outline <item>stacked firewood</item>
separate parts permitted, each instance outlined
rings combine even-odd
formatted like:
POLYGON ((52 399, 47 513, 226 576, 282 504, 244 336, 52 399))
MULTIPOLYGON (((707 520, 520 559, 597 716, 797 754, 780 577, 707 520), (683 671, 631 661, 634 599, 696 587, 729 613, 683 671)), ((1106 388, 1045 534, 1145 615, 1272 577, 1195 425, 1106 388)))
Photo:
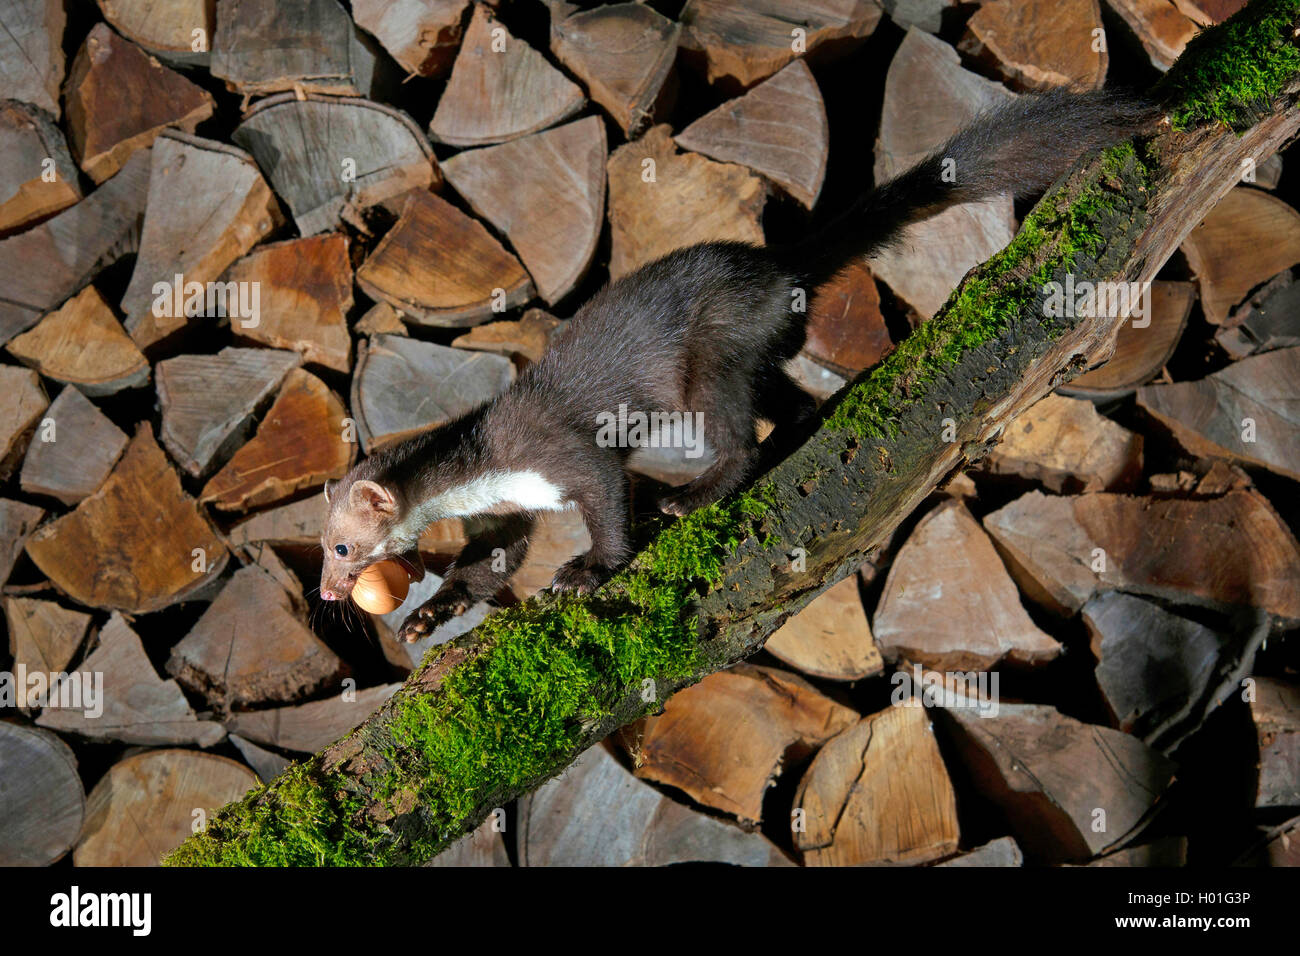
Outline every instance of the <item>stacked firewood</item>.
MULTIPOLYGON (((978 6, 916 0, 708 0, 579 6, 560 0, 232 0, 11 1, 0 12, 0 404, 0 592, 7 635, 0 656, 0 863, 153 864, 216 808, 338 738, 376 709, 434 646, 546 586, 555 567, 590 544, 576 513, 548 515, 510 588, 413 647, 393 639, 403 617, 440 583, 432 573, 397 612, 375 618, 316 599, 324 484, 376 449, 443 424, 506 389, 594 289, 677 247, 705 240, 792 241, 868 184, 903 170, 986 107, 1032 90, 1150 82, 1196 33, 1242 4, 1171 0, 991 0, 978 6)), ((1062 386, 1014 423, 991 458, 922 505, 887 550, 787 622, 759 656, 683 691, 437 858, 436 865, 661 864, 709 860, 756 865, 1295 862, 1300 808, 1300 683, 1285 632, 1300 622, 1300 281, 1300 219, 1281 157, 1260 157, 1166 266, 1106 363, 1062 386)), ((816 291, 808 342, 791 371, 824 400, 935 313, 965 272, 1009 242, 1025 210, 1005 199, 951 209, 816 291)), ((702 462, 653 448, 635 457, 639 499, 697 474, 702 462)), ((459 520, 434 524, 420 542, 428 566, 443 573, 467 538, 459 520)))

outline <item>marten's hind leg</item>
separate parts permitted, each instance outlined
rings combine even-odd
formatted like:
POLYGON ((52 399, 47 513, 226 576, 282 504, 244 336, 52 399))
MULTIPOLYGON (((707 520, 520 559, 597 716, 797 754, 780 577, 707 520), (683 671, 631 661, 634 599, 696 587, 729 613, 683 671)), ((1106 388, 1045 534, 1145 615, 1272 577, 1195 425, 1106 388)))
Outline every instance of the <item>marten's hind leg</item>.
POLYGON ((721 498, 742 484, 749 477, 757 458, 752 390, 753 386, 753 368, 746 366, 712 370, 694 396, 686 414, 701 413, 705 439, 715 453, 715 461, 706 471, 690 482, 663 495, 658 503, 664 513, 682 516, 721 498))

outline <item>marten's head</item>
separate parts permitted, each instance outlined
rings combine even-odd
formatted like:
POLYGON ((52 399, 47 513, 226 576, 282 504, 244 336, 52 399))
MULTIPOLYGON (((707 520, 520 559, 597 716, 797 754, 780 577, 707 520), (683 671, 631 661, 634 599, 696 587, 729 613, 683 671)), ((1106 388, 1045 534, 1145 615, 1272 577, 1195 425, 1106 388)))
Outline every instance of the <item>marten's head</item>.
POLYGON ((394 489, 373 479, 344 479, 326 482, 325 493, 329 511, 322 537, 323 558, 320 595, 325 600, 343 600, 349 596, 361 571, 369 565, 388 558, 400 560, 416 580, 423 578, 423 566, 415 546, 419 531, 412 532, 401 524, 405 509, 394 489))

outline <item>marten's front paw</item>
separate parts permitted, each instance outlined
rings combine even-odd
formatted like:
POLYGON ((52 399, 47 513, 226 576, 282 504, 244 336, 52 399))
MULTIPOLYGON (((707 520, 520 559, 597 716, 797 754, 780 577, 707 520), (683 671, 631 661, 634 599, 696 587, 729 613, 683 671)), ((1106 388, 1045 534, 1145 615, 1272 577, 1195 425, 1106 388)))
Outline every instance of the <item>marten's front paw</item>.
POLYGON ((576 557, 562 565, 555 573, 551 587, 554 592, 573 591, 581 595, 589 594, 595 591, 613 575, 613 569, 599 564, 589 565, 585 563, 585 557, 576 557))
POLYGON ((398 632, 397 639, 402 642, 412 643, 430 634, 453 617, 464 614, 468 609, 470 604, 468 596, 458 591, 453 591, 436 595, 409 615, 398 632))
POLYGON ((692 488, 689 484, 675 491, 665 494, 657 501, 661 512, 679 517, 683 517, 712 502, 715 497, 709 489, 692 488))

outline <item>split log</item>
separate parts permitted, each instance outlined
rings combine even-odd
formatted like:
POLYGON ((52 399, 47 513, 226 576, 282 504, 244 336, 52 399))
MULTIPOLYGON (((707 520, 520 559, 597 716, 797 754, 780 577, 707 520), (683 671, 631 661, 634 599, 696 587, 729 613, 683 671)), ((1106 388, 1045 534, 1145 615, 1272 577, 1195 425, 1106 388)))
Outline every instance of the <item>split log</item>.
POLYGON ((1248 0, 1171 0, 1177 8, 1196 23, 1202 26, 1211 26, 1222 22, 1245 7, 1248 0))
POLYGON ((337 0, 225 0, 217 7, 217 20, 210 61, 211 75, 224 80, 228 88, 247 97, 287 91, 356 96, 371 94, 376 70, 376 55, 360 41, 350 15, 337 0))
POLYGON ((279 197, 289 206, 301 235, 308 236, 334 229, 343 217, 411 190, 440 185, 441 180, 431 147, 417 125, 404 113, 363 99, 323 97, 307 93, 305 100, 286 92, 259 101, 231 137, 252 154, 279 197))
POLYGON ((1112 729, 1085 724, 1042 705, 1000 703, 996 715, 960 706, 942 709, 959 754, 981 793, 998 803, 1015 838, 1029 857, 1039 862, 1082 861, 1120 847, 1138 836, 1172 781, 1175 764, 1131 736, 1112 729))
POLYGON ((86 395, 100 396, 147 385, 150 375, 149 363, 94 286, 88 286, 58 309, 42 318, 34 327, 12 339, 7 346, 8 351, 20 361, 55 381, 75 387, 86 395))
POLYGON ((383 334, 405 335, 409 332, 402 320, 402 314, 385 302, 380 302, 368 309, 364 315, 353 324, 354 331, 360 335, 371 336, 383 334))
POLYGON ((858 589, 858 575, 851 575, 822 594, 770 636, 764 649, 786 664, 810 676, 839 681, 854 681, 883 672, 883 661, 874 641, 858 589))
POLYGON ((156 386, 162 414, 161 440, 174 460, 192 477, 203 477, 222 465, 244 441, 256 412, 263 407, 291 370, 299 366, 300 358, 296 352, 266 349, 244 349, 228 347, 215 355, 181 355, 159 362, 156 367, 156 386))
POLYGON ((236 338, 278 349, 290 349, 301 353, 303 362, 346 373, 351 369, 352 345, 345 316, 353 305, 351 267, 346 236, 338 232, 261 246, 235 263, 225 272, 224 281, 259 288, 255 317, 229 315, 231 328, 236 338))
POLYGON ((1216 332, 1215 341, 1234 359, 1279 348, 1300 346, 1300 286, 1288 271, 1276 277, 1251 296, 1243 306, 1232 313, 1227 324, 1216 332))
POLYGON ((674 138, 679 146, 723 162, 738 163, 766 177, 808 209, 816 204, 825 176, 829 147, 829 128, 820 89, 806 64, 798 59, 739 98, 722 104, 688 126, 674 138))
POLYGON ((175 680, 162 680, 155 671, 139 638, 116 611, 99 632, 97 647, 82 661, 79 670, 65 675, 51 691, 51 706, 46 706, 36 721, 39 726, 96 740, 148 745, 174 745, 190 743, 205 747, 219 743, 225 733, 220 724, 198 719, 175 680), (94 702, 69 694, 68 688, 93 681, 100 697, 94 702), (54 700, 71 699, 74 704, 95 704, 90 710, 80 707, 53 706, 54 700))
POLYGON ((77 389, 69 386, 63 389, 46 411, 40 435, 29 445, 20 476, 20 486, 25 493, 52 496, 69 506, 74 506, 97 491, 109 475, 128 444, 128 437, 77 389))
POLYGON ((65 671, 83 644, 91 619, 89 614, 66 608, 52 601, 6 596, 4 600, 4 611, 9 633, 9 651, 13 659, 13 671, 22 665, 30 673, 38 672, 48 675, 65 671))
POLYGON ((1131 847, 1104 855, 1086 864, 1091 867, 1186 867, 1187 839, 1183 837, 1169 837, 1138 846, 1131 847))
POLYGON ((241 150, 216 141, 170 132, 160 136, 153 147, 149 190, 136 265, 120 306, 127 317, 125 326, 142 349, 156 344, 185 326, 189 318, 196 315, 228 315, 245 304, 238 290, 215 282, 223 271, 278 225, 282 218, 277 201, 249 156, 241 150))
POLYGON ((1261 832, 1261 839, 1258 845, 1252 848, 1236 865, 1252 865, 1264 867, 1293 867, 1300 866, 1300 815, 1276 827, 1261 832))
MULTIPOLYGON (((875 149, 874 179, 879 183, 908 169, 985 110, 1005 102, 1011 95, 1000 85, 961 68, 957 52, 944 41, 912 28, 896 53, 887 73, 881 122, 875 149)), ((1000 196, 984 202, 959 204, 907 229, 898 244, 875 255, 872 265, 873 274, 924 320, 933 316, 971 267, 986 260, 1010 241, 1014 232, 1014 212, 1010 196, 1000 196)))
POLYGON ((329 833, 327 863, 417 863, 477 826, 493 808, 551 778, 587 748, 678 690, 751 654, 776 627, 885 543, 900 520, 951 474, 982 453, 1008 420, 1038 399, 1114 336, 1119 319, 1076 316, 1046 319, 1038 270, 1062 279, 1067 272, 1094 281, 1147 281, 1239 173, 1243 156, 1270 154, 1300 128, 1300 74, 1285 54, 1292 13, 1252 4, 1230 27, 1210 31, 1166 81, 1175 119, 1139 150, 1125 144, 1081 160, 1029 215, 1035 241, 1022 240, 971 275, 953 305, 820 412, 820 430, 751 488, 677 522, 664 522, 631 566, 591 597, 544 598, 499 611, 478 629, 444 645, 363 725, 261 791, 229 806, 168 860, 173 865, 266 862, 320 864, 319 839, 303 840, 298 823, 303 798, 317 809, 311 833, 329 833), (1232 105, 1242 69, 1267 78, 1258 110, 1232 105), (936 407, 953 415, 957 440, 948 442, 937 427, 936 407), (804 573, 790 574, 788 555, 796 546, 808 549, 804 573), (1080 228, 1089 239, 1090 257, 1077 244, 1080 228), (528 666, 527 680, 504 678, 528 666))
POLYGON ((1266 192, 1241 186, 1230 190, 1184 241, 1181 248, 1199 284, 1202 307, 1208 322, 1217 325, 1224 323, 1230 309, 1239 303, 1256 287, 1275 275, 1300 263, 1300 215, 1291 206, 1266 192))
POLYGON ((5 91, 4 96, 34 105, 57 117, 61 114, 60 95, 65 63, 62 45, 66 16, 62 0, 13 0, 0 14, 0 87, 5 91))
POLYGON ((647 717, 620 732, 632 757, 636 776, 678 788, 703 806, 712 807, 751 823, 761 821, 764 793, 786 765, 800 761, 841 731, 857 723, 857 713, 823 695, 798 676, 771 668, 743 664, 710 676, 666 701, 662 715, 647 717))
POLYGON ((437 76, 449 69, 459 48, 465 15, 471 0, 353 0, 351 5, 353 17, 357 25, 375 37, 401 66, 411 74, 423 76, 437 76))
POLYGON ((42 526, 26 543, 27 554, 61 591, 83 605, 126 611, 133 614, 147 613, 192 597, 220 576, 230 555, 196 504, 181 488, 180 480, 157 445, 147 423, 142 423, 112 473, 95 493, 81 502, 74 511, 42 526))
POLYGON ((893 22, 904 28, 913 27, 935 34, 939 33, 943 26, 943 16, 946 11, 958 5, 958 0, 882 0, 881 5, 885 12, 893 22))
POLYGON ((0 815, 0 867, 47 866, 60 860, 72 847, 81 831, 86 809, 86 797, 77 769, 77 762, 72 750, 53 733, 15 723, 0 722, 0 764, 5 770, 4 813, 0 815))
POLYGON ((76 203, 81 197, 78 176, 60 129, 42 110, 15 100, 2 100, 0 104, 0 155, 6 156, 6 164, 0 175, 0 236, 19 231, 76 203))
POLYGON ((205 65, 209 62, 215 27, 215 5, 207 0, 171 0, 142 3, 137 0, 96 0, 104 18, 123 36, 169 63, 188 65, 205 65))
POLYGON ((741 830, 738 826, 700 813, 675 802, 627 772, 601 744, 583 753, 563 775, 549 782, 520 802, 519 853, 521 866, 665 866, 690 862, 756 866, 790 865, 784 855, 762 835, 741 830))
POLYGON ((184 687, 204 697, 212 707, 222 713, 241 707, 297 700, 313 694, 339 679, 345 665, 311 630, 292 604, 290 596, 269 574, 254 564, 238 570, 183 639, 173 648, 165 669, 184 687))
POLYGON ((424 865, 432 868, 493 867, 507 867, 511 865, 502 835, 497 829, 497 822, 494 818, 486 821, 472 833, 466 835, 424 865))
POLYGON ((373 337, 360 347, 352 382, 350 403, 363 449, 369 454, 373 449, 408 437, 456 418, 504 391, 514 378, 514 368, 508 359, 494 355, 469 352, 401 336, 385 335, 373 337))
POLYGON ((46 511, 42 508, 12 499, 0 498, 0 585, 7 581, 19 556, 23 551, 28 538, 36 528, 46 511))
POLYGON ((1113 352, 1103 364, 1062 385, 1060 389, 1064 394, 1095 399, 1123 397, 1154 378, 1171 357, 1185 329, 1191 308, 1196 298, 1195 285, 1185 282, 1154 281, 1150 286, 1150 321, 1136 328, 1132 317, 1117 333, 1113 352))
POLYGON ((865 263, 853 263, 817 289, 810 306, 804 355, 842 374, 854 375, 879 363, 894 347, 881 307, 880 295, 869 268, 865 263))
POLYGON ((919 706, 895 706, 865 718, 831 738, 812 760, 795 793, 794 839, 806 866, 921 864, 949 856, 957 850, 960 837, 956 809, 956 797, 925 709, 919 706))
POLYGON ((255 787, 258 780, 251 771, 229 758, 186 750, 165 749, 135 754, 114 764, 92 790, 86 802, 85 825, 73 855, 75 866, 153 866, 194 831, 196 809, 204 816, 255 787))
POLYGON ((1012 837, 1001 837, 965 853, 935 865, 942 867, 1018 867, 1023 866, 1024 859, 1021 850, 1012 837))
POLYGON ((357 272, 357 283, 367 295, 387 303, 417 324, 456 327, 478 324, 493 315, 522 306, 533 297, 532 281, 517 259, 505 249, 480 222, 428 191, 418 190, 410 192, 398 221, 386 234, 357 272))
POLYGON ((190 133, 213 113, 214 102, 210 94, 178 73, 163 66, 138 47, 115 34, 104 23, 95 24, 73 62, 67 82, 67 104, 70 144, 80 166, 97 184, 115 175, 133 153, 152 144, 165 127, 176 127, 190 133))
POLYGON ((1009 425, 1001 441, 990 453, 984 464, 986 472, 997 475, 1015 475, 1041 484, 1051 492, 1069 494, 1091 491, 1124 490, 1135 486, 1142 469, 1143 438, 1098 413, 1091 401, 1049 394, 1009 425))
POLYGON ((615 149, 608 160, 610 226, 611 230, 610 274, 615 279, 678 248, 711 240, 735 240, 760 245, 764 243, 761 219, 767 191, 761 179, 738 165, 717 163, 695 154, 676 152, 668 125, 653 127, 639 140, 615 149))
POLYGON ((585 274, 593 256, 601 228, 604 205, 606 143, 604 125, 598 117, 588 117, 569 124, 494 146, 462 152, 442 164, 447 180, 474 210, 508 238, 530 273, 540 296, 552 305, 569 293, 585 274), (543 207, 548 215, 535 215, 543 207))
POLYGON ((28 450, 34 432, 50 404, 37 372, 0 364, 0 480, 7 479, 28 450))
POLYGON ((507 355, 518 361, 536 363, 545 352, 556 334, 564 327, 562 322, 541 309, 534 308, 525 311, 521 319, 492 322, 478 326, 453 340, 452 347, 475 351, 484 351, 507 355))
POLYGON ((1289 621, 1300 617, 1300 546, 1266 500, 1254 491, 1235 491, 1219 498, 1189 501, 1096 493, 1073 498, 1048 497, 1031 491, 983 520, 1022 590, 1037 603, 1059 614, 1073 614, 1099 590, 1118 589, 1167 600, 1225 610, 1237 607, 1256 607, 1289 621))
POLYGON ((1118 14, 1135 34, 1149 58, 1153 66, 1162 71, 1167 70, 1182 53, 1188 42, 1197 32, 1196 24, 1182 13, 1170 0, 1107 0, 1108 6, 1118 14))
POLYGON ((538 517, 529 538, 529 549, 524 561, 509 581, 509 589, 522 601, 551 586, 555 570, 571 558, 587 552, 591 546, 591 539, 585 523, 576 509, 542 513, 538 517))
POLYGON ((868 0, 688 0, 679 18, 685 29, 680 40, 682 48, 702 55, 707 63, 707 78, 710 83, 723 81, 746 88, 773 74, 803 52, 813 52, 822 46, 840 51, 853 48, 873 32, 881 17, 881 7, 868 0))
POLYGON ((307 753, 314 752, 372 714, 402 685, 392 684, 348 692, 350 700, 340 693, 326 699, 298 705, 243 712, 231 714, 224 723, 228 731, 259 743, 285 750, 307 753))
POLYGON ((1109 60, 1098 0, 996 0, 982 4, 966 25, 966 32, 956 47, 995 73, 1017 90, 1044 90, 1060 87, 1099 89, 1104 85, 1109 60))
POLYGON ((6 342, 87 285, 97 271, 136 250, 149 186, 151 150, 143 150, 133 155, 120 172, 80 202, 35 227, 0 242, 0 286, 7 290, 0 302, 0 342, 6 342))
POLYGON ((282 501, 301 490, 321 486, 326 480, 344 476, 356 457, 356 442, 347 440, 348 414, 341 400, 322 381, 301 369, 293 369, 286 377, 275 400, 250 441, 241 447, 205 486, 199 500, 225 511, 241 511, 282 501))
POLYGON ((229 734, 228 739, 256 774, 259 781, 264 784, 268 783, 285 770, 291 761, 275 752, 261 747, 235 734, 229 734))
POLYGON ((893 561, 875 614, 873 633, 883 655, 889 660, 903 660, 940 671, 991 670, 1003 663, 1024 667, 1047 664, 1061 653, 1061 645, 1035 625, 1020 602, 1016 588, 986 534, 959 500, 942 503, 920 521, 893 561))
POLYGON ((446 87, 439 101, 428 131, 433 140, 457 147, 475 147, 501 143, 544 130, 577 114, 587 103, 580 88, 525 42, 515 37, 482 5, 476 4, 446 87))
POLYGON ((559 61, 583 82, 589 96, 609 114, 630 140, 638 136, 671 99, 675 91, 675 79, 671 79, 681 25, 640 3, 617 3, 565 14, 553 7, 551 13, 550 48, 559 61))
POLYGON ((1300 348, 1285 348, 1245 358, 1199 381, 1147 386, 1138 390, 1136 404, 1172 432, 1179 444, 1197 457, 1221 457, 1266 469, 1300 481, 1300 348))
POLYGON ((1250 713, 1256 731, 1259 754, 1259 770, 1255 799, 1256 808, 1294 808, 1300 805, 1300 690, 1295 685, 1264 677, 1255 677, 1254 696, 1250 703, 1250 713))

